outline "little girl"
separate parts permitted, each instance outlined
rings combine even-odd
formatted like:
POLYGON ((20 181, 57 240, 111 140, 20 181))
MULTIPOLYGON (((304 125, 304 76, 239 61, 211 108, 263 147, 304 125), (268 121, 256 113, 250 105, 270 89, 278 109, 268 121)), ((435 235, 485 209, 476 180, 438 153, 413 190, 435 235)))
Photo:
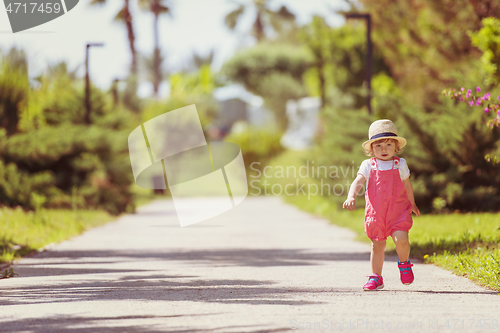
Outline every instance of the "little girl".
POLYGON ((356 178, 350 188, 347 199, 343 204, 343 208, 353 211, 355 206, 356 197, 366 179, 365 232, 372 242, 371 259, 372 274, 368 276, 369 280, 363 287, 364 291, 381 289, 384 287, 382 273, 386 240, 389 235, 393 238, 399 258, 398 264, 402 283, 406 285, 413 283, 414 277, 409 259, 410 246, 408 236, 408 232, 412 226, 412 212, 419 216, 420 212, 414 201, 413 189, 409 178, 410 172, 404 159, 395 156, 406 144, 406 139, 398 137, 396 128, 392 121, 384 119, 373 122, 369 129, 369 140, 362 145, 368 156, 376 156, 362 162, 356 178))

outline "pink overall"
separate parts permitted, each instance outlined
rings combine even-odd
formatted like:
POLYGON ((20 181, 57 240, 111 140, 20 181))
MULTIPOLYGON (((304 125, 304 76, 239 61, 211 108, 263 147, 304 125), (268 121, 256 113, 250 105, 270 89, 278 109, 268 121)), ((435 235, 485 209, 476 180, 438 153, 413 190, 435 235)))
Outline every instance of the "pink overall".
POLYGON ((370 239, 379 241, 384 240, 396 230, 400 230, 408 232, 412 226, 412 215, 411 217, 412 206, 400 177, 399 168, 400 159, 394 156, 392 169, 388 170, 379 170, 375 158, 371 158, 370 163, 371 167, 368 185, 365 195, 366 204, 365 211, 365 232, 370 239))

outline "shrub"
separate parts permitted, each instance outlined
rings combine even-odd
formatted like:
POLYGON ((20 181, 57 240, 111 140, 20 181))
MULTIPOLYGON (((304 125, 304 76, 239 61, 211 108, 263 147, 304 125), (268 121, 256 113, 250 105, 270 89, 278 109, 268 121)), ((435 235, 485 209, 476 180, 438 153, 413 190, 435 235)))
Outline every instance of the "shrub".
POLYGON ((0 162, 0 198, 3 203, 10 206, 19 205, 28 208, 34 208, 30 200, 30 193, 35 192, 47 197, 47 207, 60 207, 71 208, 71 191, 74 186, 78 189, 78 202, 86 207, 93 208, 102 208, 113 214, 117 214, 133 208, 129 186, 133 181, 128 160, 127 131, 111 131, 95 126, 64 124, 60 126, 48 126, 31 133, 20 133, 7 138, 4 129, 0 129, 0 139, 3 143, 0 149, 0 155, 5 162, 0 162))
POLYGON ((250 127, 239 133, 232 133, 227 136, 224 141, 235 143, 241 148, 246 169, 247 169, 247 178, 249 175, 249 170, 250 166, 255 169, 262 170, 267 164, 271 158, 277 156, 283 149, 280 143, 281 133, 263 129, 250 127), (255 162, 259 162, 252 165, 255 162))
POLYGON ((482 112, 477 112, 463 103, 457 104, 453 101, 447 99, 435 107, 432 113, 426 113, 418 109, 406 108, 402 110, 401 114, 405 122, 403 130, 410 143, 406 149, 407 157, 412 173, 416 178, 415 194, 417 202, 428 208, 437 205, 446 210, 481 211, 498 210, 500 203, 500 165, 494 165, 485 160, 485 155, 499 150, 500 128, 489 129, 485 125, 487 116, 482 112), (436 202, 436 198, 444 199, 436 202), (443 207, 443 200, 447 203, 443 207))
POLYGON ((104 209, 115 215, 134 208, 132 196, 129 188, 133 181, 128 154, 127 137, 135 119, 130 112, 121 107, 113 108, 109 97, 96 88, 92 88, 92 102, 91 125, 82 125, 84 115, 82 86, 73 73, 69 72, 65 63, 49 66, 46 73, 36 79, 39 83, 36 88, 31 88, 27 83, 27 73, 23 66, 26 62, 23 54, 14 50, 0 59, 0 201, 7 206, 21 206, 26 209, 33 209, 37 206, 70 208, 75 205, 82 207, 104 209))

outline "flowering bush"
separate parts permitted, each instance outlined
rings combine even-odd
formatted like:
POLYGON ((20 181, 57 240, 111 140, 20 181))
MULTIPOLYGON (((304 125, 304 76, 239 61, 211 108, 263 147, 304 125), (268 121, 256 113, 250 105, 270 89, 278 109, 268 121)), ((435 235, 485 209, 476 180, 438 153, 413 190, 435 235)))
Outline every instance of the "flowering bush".
POLYGON ((443 95, 444 95, 453 99, 457 99, 458 101, 468 103, 471 107, 476 106, 481 106, 486 114, 491 112, 496 117, 487 121, 487 126, 491 128, 495 126, 500 128, 500 105, 497 103, 500 103, 500 94, 497 98, 498 102, 494 103, 489 92, 483 95, 480 93, 481 89, 480 87, 476 87, 476 94, 472 95, 471 89, 468 89, 465 93, 465 89, 463 86, 460 91, 448 89, 443 91, 443 95))
MULTIPOLYGON (((473 96, 471 89, 467 89, 467 92, 463 86, 458 92, 456 89, 448 89, 443 90, 443 95, 459 101, 460 102, 468 103, 471 107, 478 106, 482 108, 485 113, 489 113, 494 115, 494 118, 488 120, 486 124, 489 128, 498 127, 500 128, 500 94, 497 98, 497 102, 494 102, 491 97, 491 93, 481 94, 481 89, 479 86, 476 88, 476 92, 473 96)), ((500 156, 495 156, 490 154, 486 154, 485 158, 488 162, 492 162, 493 164, 500 163, 500 156)))

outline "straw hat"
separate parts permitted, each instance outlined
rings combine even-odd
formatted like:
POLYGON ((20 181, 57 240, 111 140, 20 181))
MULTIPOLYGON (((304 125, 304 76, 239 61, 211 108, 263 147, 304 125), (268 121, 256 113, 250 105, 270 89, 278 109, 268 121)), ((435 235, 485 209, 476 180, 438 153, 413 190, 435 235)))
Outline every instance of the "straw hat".
POLYGON ((378 120, 372 123, 369 128, 369 134, 368 136, 369 140, 364 142, 362 145, 365 150, 371 150, 371 143, 378 140, 386 138, 398 140, 399 144, 399 148, 403 148, 406 144, 406 139, 397 135, 397 130, 395 126, 391 120, 385 119, 381 119, 383 120, 378 120))

